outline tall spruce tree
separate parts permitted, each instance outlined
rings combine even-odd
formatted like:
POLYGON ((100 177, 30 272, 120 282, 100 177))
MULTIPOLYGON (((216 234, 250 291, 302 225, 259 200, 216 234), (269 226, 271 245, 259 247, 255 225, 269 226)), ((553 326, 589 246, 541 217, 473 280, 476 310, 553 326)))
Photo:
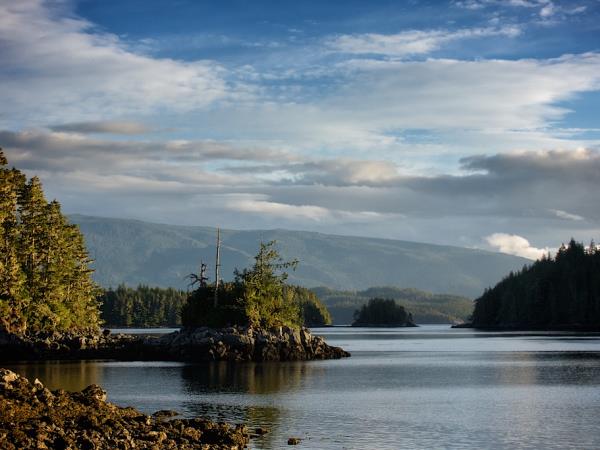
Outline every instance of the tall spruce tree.
POLYGON ((77 328, 97 328, 100 322, 99 309, 96 299, 98 290, 91 278, 90 262, 82 235, 77 227, 68 223, 57 201, 47 202, 39 179, 35 177, 27 181, 25 175, 16 169, 8 169, 5 155, 0 151, 0 327, 12 332, 67 330, 77 328))
POLYGON ((0 148, 0 328, 21 332, 26 330, 26 321, 24 317, 24 310, 28 305, 29 299, 25 284, 25 276, 19 261, 16 244, 18 237, 17 202, 19 184, 24 182, 24 178, 15 170, 10 170, 6 167, 8 163, 0 148))

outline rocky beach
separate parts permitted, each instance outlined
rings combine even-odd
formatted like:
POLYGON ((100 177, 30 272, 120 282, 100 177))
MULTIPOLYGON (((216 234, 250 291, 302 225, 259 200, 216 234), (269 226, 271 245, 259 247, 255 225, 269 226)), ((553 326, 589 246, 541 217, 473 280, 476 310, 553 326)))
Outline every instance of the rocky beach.
POLYGON ((173 418, 177 413, 170 411, 159 411, 150 416, 129 407, 123 408, 106 401, 106 392, 96 385, 91 385, 80 392, 71 393, 60 389, 51 391, 38 380, 31 381, 7 369, 0 369, 0 447, 5 450, 16 450, 29 448, 66 450, 71 449, 91 450, 136 449, 241 449, 246 447, 249 441, 249 430, 242 425, 232 426, 203 419, 183 419, 173 418))

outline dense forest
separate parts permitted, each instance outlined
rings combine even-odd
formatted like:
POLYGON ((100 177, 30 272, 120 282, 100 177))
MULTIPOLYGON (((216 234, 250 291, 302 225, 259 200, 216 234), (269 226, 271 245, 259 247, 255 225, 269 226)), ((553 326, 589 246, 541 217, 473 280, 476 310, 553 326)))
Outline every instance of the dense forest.
MULTIPOLYGON (((105 290, 99 297, 101 308, 101 317, 106 327, 178 327, 182 325, 181 312, 190 294, 185 291, 169 288, 151 287, 144 285, 139 285, 135 289, 121 284, 118 288, 105 290)), ((291 298, 298 305, 304 326, 312 327, 331 325, 331 318, 327 309, 311 290, 296 286, 285 286, 285 290, 290 290, 291 298)), ((214 297, 208 300, 213 302, 214 297)), ((224 292, 229 288, 225 287, 224 292)))
POLYGON ((554 258, 547 256, 515 273, 511 273, 494 287, 485 291, 483 295, 476 300, 472 320, 473 327, 538 328, 566 328, 577 327, 600 328, 600 251, 593 242, 587 250, 581 243, 571 240, 568 246, 561 246, 554 258))
POLYGON ((251 268, 240 271, 236 269, 234 273, 234 281, 220 283, 215 296, 215 283, 209 285, 202 275, 196 276, 199 286, 189 297, 182 310, 182 322, 184 326, 202 326, 221 327, 231 325, 248 325, 265 328, 281 326, 298 327, 307 324, 317 325, 330 323, 330 317, 324 305, 307 289, 288 285, 286 281, 288 277, 286 270, 296 268, 297 261, 283 261, 275 247, 275 241, 261 243, 259 251, 251 268))
POLYGON ((396 303, 395 299, 372 298, 364 305, 360 309, 355 311, 352 326, 356 327, 363 326, 387 326, 391 327, 410 326, 415 326, 412 316, 404 307, 396 303))
POLYGON ((473 308, 473 300, 463 297, 444 294, 434 294, 411 288, 381 287, 374 287, 361 291, 342 291, 334 290, 324 287, 311 288, 326 306, 331 314, 334 324, 350 324, 353 320, 354 311, 360 308, 372 298, 390 298, 405 306, 412 313, 416 323, 460 323, 466 320, 471 315, 473 308))
POLYGON ((140 328, 151 327, 181 327, 181 310, 188 297, 188 292, 169 288, 150 287, 143 284, 133 288, 121 285, 114 289, 109 289, 103 292, 98 299, 101 303, 101 317, 107 327, 136 327, 140 328))
POLYGON ((100 320, 98 304, 96 300, 98 289, 91 278, 90 262, 83 237, 76 225, 70 224, 61 211, 60 205, 56 200, 48 202, 45 198, 40 180, 36 177, 29 179, 18 169, 7 167, 8 162, 0 149, 0 328, 14 333, 94 328, 98 327, 100 320))

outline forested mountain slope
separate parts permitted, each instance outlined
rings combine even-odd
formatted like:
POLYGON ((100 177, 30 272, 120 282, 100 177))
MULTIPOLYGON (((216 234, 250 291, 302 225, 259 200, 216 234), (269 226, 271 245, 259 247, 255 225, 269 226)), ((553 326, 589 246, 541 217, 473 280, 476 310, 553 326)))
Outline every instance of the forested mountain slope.
MULTIPOLYGON (((521 268, 528 261, 522 258, 480 250, 385 239, 330 235, 311 232, 280 230, 256 230, 246 231, 222 230, 222 275, 227 281, 235 268, 249 267, 261 241, 276 240, 283 259, 299 259, 298 269, 290 274, 290 283, 308 287, 325 286, 336 289, 358 290, 373 286, 412 287, 436 293, 446 293, 476 297, 507 273, 521 268)), ((100 284, 106 287, 124 283, 131 286, 142 284, 179 288, 185 288, 187 284, 186 275, 197 270, 201 260, 212 266, 215 252, 215 229, 208 227, 191 227, 149 223, 140 221, 72 215, 70 219, 79 225, 85 236, 90 255, 94 259, 95 277, 100 284)))

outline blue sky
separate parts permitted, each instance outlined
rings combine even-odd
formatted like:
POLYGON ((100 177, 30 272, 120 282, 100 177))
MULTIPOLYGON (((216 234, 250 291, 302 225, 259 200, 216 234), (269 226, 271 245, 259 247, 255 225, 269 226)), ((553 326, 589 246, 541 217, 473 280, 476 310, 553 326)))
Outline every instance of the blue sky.
POLYGON ((0 143, 12 163, 42 178, 50 197, 58 197, 67 212, 236 228, 289 228, 403 239, 484 248, 535 258, 572 237, 582 240, 598 239, 600 215, 596 194, 600 180, 600 1, 519 0, 286 2, 276 1, 60 1, 0 1, 0 95, 0 143))

